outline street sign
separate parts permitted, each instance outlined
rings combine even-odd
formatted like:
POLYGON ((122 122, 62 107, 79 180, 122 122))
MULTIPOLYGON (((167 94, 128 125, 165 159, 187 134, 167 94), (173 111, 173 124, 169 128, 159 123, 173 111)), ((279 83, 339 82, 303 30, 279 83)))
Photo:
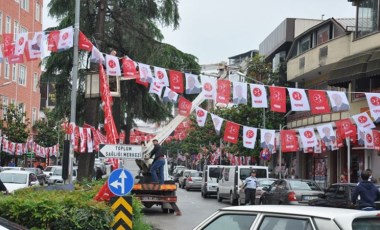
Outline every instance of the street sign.
POLYGON ((142 148, 140 145, 108 145, 101 144, 99 147, 99 157, 114 158, 136 159, 143 159, 142 148))
POLYGON ((114 195, 119 196, 124 196, 129 193, 132 189, 134 184, 134 180, 132 175, 128 170, 124 169, 118 169, 113 171, 110 175, 108 179, 108 186, 110 190, 114 195))
POLYGON ((133 215, 132 200, 132 196, 126 196, 122 197, 112 197, 110 201, 111 205, 111 209, 113 210, 114 216, 114 220, 111 225, 112 229, 118 230, 122 229, 127 230, 132 230, 133 228, 133 220, 132 222, 133 215))

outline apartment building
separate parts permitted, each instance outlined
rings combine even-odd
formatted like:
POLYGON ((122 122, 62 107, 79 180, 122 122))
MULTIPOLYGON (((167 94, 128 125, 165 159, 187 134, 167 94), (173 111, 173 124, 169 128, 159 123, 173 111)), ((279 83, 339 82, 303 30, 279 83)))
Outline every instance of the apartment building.
MULTIPOLYGON (((22 111, 26 112, 26 116, 33 125, 38 118, 40 107, 40 97, 39 80, 41 73, 40 60, 26 61, 24 57, 24 63, 14 64, 9 64, 7 58, 4 58, 0 64, 0 91, 1 101, 4 106, 2 111, 0 111, 0 119, 3 119, 6 111, 6 105, 13 104, 19 107, 22 111)), ((0 3, 0 35, 7 33, 13 33, 15 38, 17 33, 28 32, 28 39, 32 39, 33 33, 36 32, 42 31, 42 14, 43 0, 2 0, 0 3)), ((3 51, 3 44, 1 41, 1 47, 3 51)))
MULTIPOLYGON (((318 115, 314 115, 307 112, 298 112, 287 116, 287 128, 293 129, 337 121, 369 110, 364 92, 380 92, 380 51, 379 0, 354 1, 349 0, 357 10, 356 17, 351 19, 340 19, 330 18, 320 23, 297 36, 294 40, 287 56, 287 80, 296 83, 300 88, 342 91, 346 93, 351 107, 349 111, 318 115)), ((297 153, 297 160, 302 166, 299 171, 300 177, 314 180, 318 176, 328 184, 337 182, 340 174, 345 173, 350 176, 351 182, 357 182, 357 173, 367 168, 371 168, 376 179, 380 178, 380 155, 377 151, 350 143, 345 142, 343 147, 333 151, 328 151, 321 154, 311 154, 297 153), (325 164, 325 170, 320 175, 316 175, 317 164, 325 164)))

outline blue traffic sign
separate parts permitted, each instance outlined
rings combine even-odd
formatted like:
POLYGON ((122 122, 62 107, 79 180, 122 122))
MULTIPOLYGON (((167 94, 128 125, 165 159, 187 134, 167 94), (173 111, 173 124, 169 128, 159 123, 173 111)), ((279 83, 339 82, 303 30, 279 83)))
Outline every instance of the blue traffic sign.
POLYGON ((123 196, 127 195, 132 189, 134 184, 133 174, 132 176, 131 172, 125 169, 115 169, 110 175, 108 179, 108 186, 110 190, 114 195, 119 196, 123 196))

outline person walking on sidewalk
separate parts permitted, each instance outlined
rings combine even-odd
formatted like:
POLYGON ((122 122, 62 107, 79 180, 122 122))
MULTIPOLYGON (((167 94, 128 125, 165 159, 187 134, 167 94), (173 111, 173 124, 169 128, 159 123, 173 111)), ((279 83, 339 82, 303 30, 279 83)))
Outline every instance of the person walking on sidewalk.
POLYGON ((354 190, 351 200, 353 204, 356 204, 358 197, 359 196, 360 196, 359 205, 359 209, 367 211, 377 210, 376 209, 375 201, 380 200, 380 192, 374 184, 368 180, 370 176, 370 173, 366 170, 361 173, 361 175, 362 181, 358 183, 357 187, 354 190))

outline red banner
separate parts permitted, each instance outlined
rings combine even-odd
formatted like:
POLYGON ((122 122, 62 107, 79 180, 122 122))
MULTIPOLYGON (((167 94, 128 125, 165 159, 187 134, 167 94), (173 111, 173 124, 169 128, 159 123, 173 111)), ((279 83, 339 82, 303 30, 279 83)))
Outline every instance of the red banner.
POLYGON ((341 138, 344 138, 352 136, 353 134, 356 135, 356 133, 354 133, 353 125, 349 117, 345 119, 339 120, 334 123, 336 123, 337 131, 337 135, 339 131, 341 138))
POLYGON ((380 150, 380 131, 376 130, 373 130, 374 147, 375 150, 380 150))
POLYGON ((281 141, 281 148, 282 152, 296 152, 298 149, 298 141, 295 130, 282 130, 280 131, 281 141))
POLYGON ((217 83, 217 90, 216 103, 220 103, 227 104, 230 102, 230 98, 231 90, 230 81, 228 80, 218 80, 217 83))
POLYGON ((183 73, 179 71, 169 70, 169 74, 170 88, 172 91, 179 93, 183 93, 184 91, 183 77, 183 73))
POLYGON ((10 64, 25 63, 24 62, 23 54, 17 55, 12 54, 12 56, 11 54, 8 58, 9 65, 10 64))
POLYGON ((136 66, 133 60, 132 60, 128 58, 122 58, 122 63, 123 79, 135 79, 139 77, 139 74, 137 70, 136 71, 136 66))
POLYGON ((179 112, 178 110, 179 115, 185 116, 189 116, 190 114, 191 109, 192 105, 192 102, 188 100, 181 96, 180 97, 178 103, 178 108, 179 112))
POLYGON ((53 52, 57 52, 58 48, 58 44, 60 35, 60 31, 58 30, 53 30, 55 31, 50 31, 49 35, 48 36, 48 50, 53 52))
POLYGON ((309 101, 310 105, 311 113, 314 114, 321 114, 330 113, 331 111, 326 95, 325 91, 317 90, 308 90, 309 101))
POLYGON ((226 124, 224 134, 224 141, 236 144, 238 141, 239 132, 240 128, 240 125, 236 123, 230 122, 232 121, 227 121, 226 124))
POLYGON ((79 49, 84 50, 90 52, 92 51, 93 45, 87 37, 80 31, 79 32, 79 43, 78 45, 79 49))
POLYGON ((282 87, 269 86, 270 92, 270 99, 271 111, 286 113, 286 88, 282 87))
POLYGON ((13 34, 2 34, 3 39, 4 51, 4 57, 8 57, 12 55, 13 55, 15 47, 14 46, 12 43, 13 43, 13 34))

